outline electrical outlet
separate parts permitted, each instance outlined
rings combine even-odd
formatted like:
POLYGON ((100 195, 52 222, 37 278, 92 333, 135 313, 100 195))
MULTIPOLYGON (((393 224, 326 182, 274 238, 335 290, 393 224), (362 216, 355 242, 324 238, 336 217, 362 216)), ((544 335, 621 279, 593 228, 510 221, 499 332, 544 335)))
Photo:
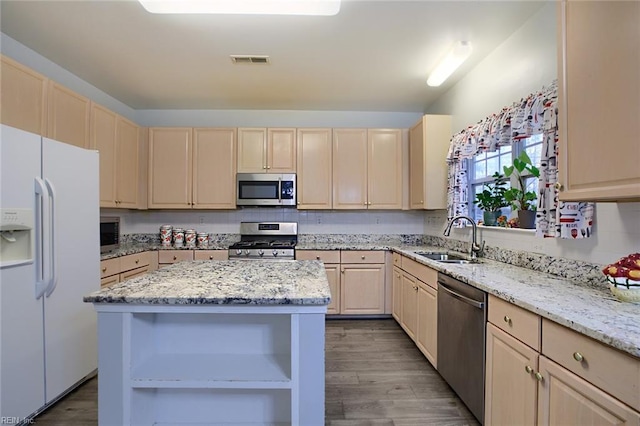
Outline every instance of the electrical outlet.
POLYGON ((205 219, 204 216, 200 216, 199 218, 199 222, 200 224, 204 224, 205 223, 205 219))

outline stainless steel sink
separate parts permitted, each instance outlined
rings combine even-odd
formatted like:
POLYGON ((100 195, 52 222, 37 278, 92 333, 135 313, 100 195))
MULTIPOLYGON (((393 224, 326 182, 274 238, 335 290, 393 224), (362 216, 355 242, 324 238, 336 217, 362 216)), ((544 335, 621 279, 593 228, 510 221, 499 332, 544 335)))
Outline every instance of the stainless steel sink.
POLYGON ((456 255, 442 252, 414 252, 414 254, 424 257, 428 259, 443 263, 459 264, 463 264, 474 263, 474 261, 469 260, 461 256, 456 255))

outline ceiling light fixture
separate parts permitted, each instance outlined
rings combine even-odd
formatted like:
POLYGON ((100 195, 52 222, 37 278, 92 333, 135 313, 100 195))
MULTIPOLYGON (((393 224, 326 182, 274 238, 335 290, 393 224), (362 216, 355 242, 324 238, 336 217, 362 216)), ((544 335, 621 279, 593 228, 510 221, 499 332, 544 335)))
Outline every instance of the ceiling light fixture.
POLYGON ((459 41, 451 48, 438 64, 428 77, 427 82, 428 85, 434 87, 440 86, 470 55, 472 50, 471 43, 466 41, 459 41))
POLYGON ((336 15, 340 9, 341 0, 138 0, 147 11, 152 13, 171 14, 257 14, 280 15, 316 15, 327 16, 336 15))

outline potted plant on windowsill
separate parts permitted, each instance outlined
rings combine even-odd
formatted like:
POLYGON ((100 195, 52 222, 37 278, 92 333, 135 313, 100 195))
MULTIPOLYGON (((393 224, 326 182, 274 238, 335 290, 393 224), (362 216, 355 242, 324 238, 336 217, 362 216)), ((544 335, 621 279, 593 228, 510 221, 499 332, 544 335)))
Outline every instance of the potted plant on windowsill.
POLYGON ((506 179, 502 174, 496 172, 492 175, 493 179, 493 182, 484 184, 482 192, 476 194, 476 199, 474 202, 479 208, 483 210, 483 224, 486 226, 496 226, 498 217, 502 214, 501 208, 509 205, 504 196, 505 191, 506 179))
POLYGON ((518 157, 514 159, 513 164, 511 167, 504 166, 505 176, 509 178, 514 177, 516 178, 518 186, 513 186, 504 192, 504 196, 506 200, 518 213, 519 228, 530 229, 535 229, 535 219, 537 194, 533 191, 525 191, 526 185, 525 178, 528 176, 539 178, 540 172, 538 168, 533 165, 530 158, 525 151, 522 151, 518 157), (522 175, 526 171, 529 175, 522 175))

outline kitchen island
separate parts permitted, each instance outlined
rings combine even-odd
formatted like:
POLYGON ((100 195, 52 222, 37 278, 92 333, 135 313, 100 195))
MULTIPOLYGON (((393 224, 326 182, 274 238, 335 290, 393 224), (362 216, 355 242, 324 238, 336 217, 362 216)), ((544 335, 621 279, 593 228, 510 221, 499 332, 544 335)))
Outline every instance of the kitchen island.
POLYGON ((98 315, 99 365, 99 425, 269 424, 324 425, 324 317, 331 296, 323 264, 316 261, 195 261, 176 264, 88 295, 83 301, 93 303, 98 315))

